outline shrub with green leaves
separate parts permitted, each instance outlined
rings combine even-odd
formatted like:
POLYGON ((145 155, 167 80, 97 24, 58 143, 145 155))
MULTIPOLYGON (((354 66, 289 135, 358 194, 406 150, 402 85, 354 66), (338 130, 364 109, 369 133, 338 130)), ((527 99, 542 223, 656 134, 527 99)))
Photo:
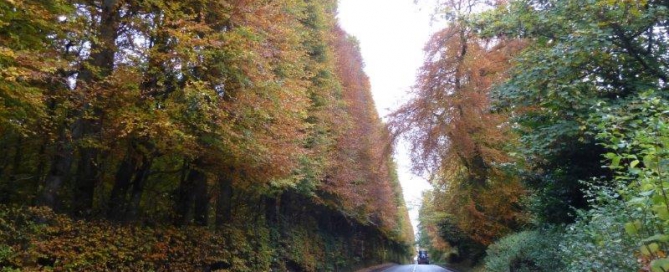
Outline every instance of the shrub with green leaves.
POLYGON ((559 232, 552 230, 533 230, 531 231, 524 231, 507 236, 488 247, 485 261, 486 271, 502 272, 515 271, 561 271, 563 265, 558 256, 559 232))
POLYGON ((629 209, 614 190, 604 186, 595 186, 590 183, 590 188, 585 194, 589 196, 592 208, 586 211, 577 211, 577 221, 567 227, 560 244, 560 255, 565 265, 565 271, 637 271, 638 265, 633 253, 637 246, 633 238, 626 235, 624 226, 626 221, 639 217, 633 210, 629 209))
POLYGON ((625 204, 623 208, 628 208, 638 213, 638 217, 621 218, 624 230, 635 242, 636 246, 627 253, 630 258, 637 257, 645 271, 669 271, 669 259, 665 256, 669 249, 669 198, 667 194, 669 186, 669 101, 662 93, 650 91, 631 98, 628 103, 611 106, 604 103, 598 105, 598 113, 593 120, 597 125, 597 137, 610 152, 605 155, 609 167, 616 172, 614 183, 620 187, 619 193, 625 204))

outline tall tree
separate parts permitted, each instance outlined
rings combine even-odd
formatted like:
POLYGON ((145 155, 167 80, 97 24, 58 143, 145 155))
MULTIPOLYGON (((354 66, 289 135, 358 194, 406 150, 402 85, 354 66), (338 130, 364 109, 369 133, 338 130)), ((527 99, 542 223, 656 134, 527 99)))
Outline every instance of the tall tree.
MULTIPOLYGON (((49 152, 47 146, 57 132, 59 122, 63 117, 60 102, 68 88, 66 79, 72 58, 68 54, 72 44, 65 42, 69 34, 79 27, 78 23, 65 20, 64 16, 73 13, 73 7, 64 1, 11 1, 0 4, 3 15, 0 21, 3 27, 0 33, 1 48, 0 61, 3 71, 0 76, 0 130, 1 138, 0 149, 4 155, 0 165, 0 189, 3 193, 0 197, 3 201, 10 197, 12 191, 29 184, 26 180, 40 182, 47 166, 45 158, 49 152), (38 162, 37 164, 25 163, 29 161, 38 162)), ((54 204, 54 198, 43 199, 50 205, 54 204)))
POLYGON ((539 201, 535 211, 546 222, 559 223, 570 222, 573 218, 572 207, 581 208, 588 207, 582 193, 583 185, 578 181, 611 176, 610 169, 601 167, 601 155, 608 151, 598 144, 588 120, 597 109, 594 105, 600 100, 615 104, 626 103, 627 98, 650 89, 665 90, 667 73, 667 3, 660 1, 511 1, 488 14, 479 22, 483 35, 501 37, 519 37, 531 42, 531 46, 519 57, 509 81, 500 86, 496 92, 496 101, 501 108, 512 112, 518 125, 523 147, 519 150, 530 169, 524 179, 538 192, 539 201))
POLYGON ((316 270, 315 260, 326 260, 317 267, 341 269, 342 260, 354 255, 368 259, 389 259, 383 251, 404 252, 412 234, 393 163, 387 150, 388 132, 375 111, 357 42, 336 25, 336 0, 273 1, 237 0, 138 1, 126 0, 64 1, 16 0, 0 3, 0 68, 0 112, 0 151, 8 156, 0 157, 0 202, 18 204, 34 202, 82 218, 86 225, 106 216, 103 225, 146 226, 158 230, 172 229, 163 225, 189 226, 208 235, 227 234, 217 254, 242 248, 254 270, 309 264, 304 270, 316 270), (312 245, 290 253, 279 246, 306 235, 314 236, 312 245), (327 246, 327 254, 307 250, 327 246), (350 248, 351 253, 341 252, 340 248, 350 248))
POLYGON ((504 81, 512 59, 524 46, 523 41, 512 39, 486 39, 479 37, 471 25, 472 12, 484 5, 483 1, 462 0, 447 2, 447 27, 435 34, 425 47, 426 58, 412 93, 413 97, 392 115, 391 126, 395 135, 408 139, 412 147, 412 158, 416 172, 429 175, 436 189, 442 190, 447 201, 439 208, 450 214, 458 228, 480 244, 488 244, 517 227, 525 221, 519 205, 520 198, 523 194, 523 187, 510 170, 515 161, 506 151, 516 139, 511 131, 507 115, 494 111, 490 103, 490 92, 494 84, 504 81))

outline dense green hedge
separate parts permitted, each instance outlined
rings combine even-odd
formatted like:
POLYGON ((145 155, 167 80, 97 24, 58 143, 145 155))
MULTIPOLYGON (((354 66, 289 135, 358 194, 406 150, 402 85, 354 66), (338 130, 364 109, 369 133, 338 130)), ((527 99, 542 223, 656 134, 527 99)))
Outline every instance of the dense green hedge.
POLYGON ((269 228, 264 220, 244 225, 227 226, 219 230, 192 226, 180 228, 167 225, 125 225, 99 220, 75 220, 65 215, 57 214, 46 208, 0 206, 0 271, 68 270, 73 271, 203 271, 221 269, 229 271, 350 271, 372 264, 388 261, 401 262, 408 253, 408 247, 390 242, 375 229, 346 219, 322 206, 317 206, 308 213, 296 211, 294 207, 299 201, 285 207, 286 212, 294 216, 293 220, 284 217, 281 223, 269 228))
MULTIPOLYGON (((56 268, 67 270, 88 271, 116 270, 133 271, 164 270, 191 270, 222 262, 227 263, 231 254, 251 256, 258 253, 240 243, 234 243, 227 247, 223 235, 198 227, 177 228, 169 226, 150 227, 124 226, 101 221, 96 222, 73 220, 66 216, 56 214, 45 208, 10 208, 0 206, 0 265, 6 270, 18 269, 23 270, 38 270, 56 268)), ((253 233, 242 230, 228 232, 232 240, 252 238, 253 233)), ((243 262, 243 258, 232 258, 235 265, 248 271, 252 271, 251 264, 243 262)))
POLYGON ((562 271, 563 265, 559 257, 557 247, 560 237, 558 233, 553 231, 524 231, 507 236, 488 247, 485 262, 488 271, 502 272, 515 271, 562 271))

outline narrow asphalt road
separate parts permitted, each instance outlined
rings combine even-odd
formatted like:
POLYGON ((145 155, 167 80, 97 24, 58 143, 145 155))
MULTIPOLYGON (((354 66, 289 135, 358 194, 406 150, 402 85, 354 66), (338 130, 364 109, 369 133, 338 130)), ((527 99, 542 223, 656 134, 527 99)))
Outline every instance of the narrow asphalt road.
POLYGON ((410 265, 398 265, 390 267, 381 271, 382 272, 454 272, 436 265, 422 265, 412 264, 410 265))

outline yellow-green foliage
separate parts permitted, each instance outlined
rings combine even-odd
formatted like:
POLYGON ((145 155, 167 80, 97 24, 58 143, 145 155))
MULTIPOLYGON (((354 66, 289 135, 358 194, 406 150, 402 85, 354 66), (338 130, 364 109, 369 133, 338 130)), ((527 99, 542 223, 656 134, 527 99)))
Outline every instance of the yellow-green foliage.
POLYGON ((120 224, 107 221, 93 221, 75 220, 65 215, 57 214, 46 208, 31 207, 27 208, 0 206, 0 265, 6 272, 16 268, 21 271, 46 270, 103 271, 197 271, 221 265, 229 271, 265 271, 273 269, 280 271, 332 271, 351 270, 377 263, 390 261, 401 262, 408 251, 404 244, 388 241, 379 230, 347 219, 327 207, 311 203, 318 215, 307 213, 301 214, 299 209, 288 207, 289 213, 296 215, 298 220, 282 222, 270 227, 262 221, 253 223, 249 217, 247 222, 238 222, 218 230, 195 226, 177 227, 170 225, 141 226, 133 224, 120 224))
POLYGON ((176 228, 171 226, 144 227, 131 225, 125 226, 102 221, 95 222, 70 219, 66 216, 56 214, 46 208, 12 208, 4 206, 0 208, 0 266, 8 268, 20 268, 24 270, 38 270, 54 268, 82 271, 144 271, 153 270, 186 271, 196 270, 217 262, 226 262, 231 255, 237 271, 254 271, 267 269, 269 265, 266 256, 259 256, 250 244, 254 234, 242 229, 217 232, 213 232, 201 227, 176 228), (252 256, 265 260, 259 263, 248 263, 252 256), (226 243, 226 236, 230 239, 231 243, 226 243))
POLYGON ((299 229, 291 234, 291 241, 286 246, 290 259, 297 263, 301 263, 305 265, 305 270, 312 271, 316 271, 316 264, 323 261, 324 257, 324 252, 320 249, 324 248, 324 244, 322 240, 318 239, 314 239, 306 229, 299 229))
POLYGON ((336 0, 221 1, 217 0, 132 0, 86 1, 12 0, 0 4, 0 205, 50 207, 55 213, 39 208, 0 208, 0 268, 28 270, 57 269, 84 271, 208 270, 229 267, 233 271, 297 270, 304 271, 340 271, 407 255, 412 233, 387 146, 390 136, 375 110, 358 44, 336 24, 336 0))

